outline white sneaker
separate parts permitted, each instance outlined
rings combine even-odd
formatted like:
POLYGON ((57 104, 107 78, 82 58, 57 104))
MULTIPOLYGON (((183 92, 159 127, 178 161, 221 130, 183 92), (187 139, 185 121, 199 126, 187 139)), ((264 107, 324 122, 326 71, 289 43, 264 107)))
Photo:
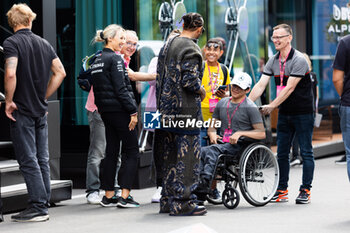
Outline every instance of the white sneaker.
POLYGON ((90 204, 100 204, 101 200, 100 196, 99 198, 99 193, 96 191, 91 193, 87 196, 87 202, 90 204))
POLYGON ((292 166, 301 165, 302 163, 300 159, 296 159, 290 162, 290 166, 292 166))
POLYGON ((151 203, 159 203, 160 201, 162 188, 160 187, 158 187, 156 191, 152 197, 151 203))

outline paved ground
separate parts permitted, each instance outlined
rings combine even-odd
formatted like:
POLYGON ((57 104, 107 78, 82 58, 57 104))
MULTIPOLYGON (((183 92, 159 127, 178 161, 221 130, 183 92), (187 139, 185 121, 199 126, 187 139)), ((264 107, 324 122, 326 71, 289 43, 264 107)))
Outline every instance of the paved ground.
MULTIPOLYGON (((174 231, 180 228, 201 224, 200 226, 209 228, 219 233, 228 232, 267 232, 271 233, 278 232, 315 232, 319 233, 328 232, 350 232, 350 185, 347 177, 345 165, 335 165, 333 161, 339 157, 328 158, 316 160, 316 167, 312 195, 312 203, 305 205, 295 205, 293 200, 297 197, 302 168, 298 167, 291 169, 290 185, 289 189, 290 197, 290 202, 277 204, 270 203, 264 207, 253 207, 242 199, 240 205, 234 210, 227 209, 223 206, 216 206, 208 205, 208 215, 200 217, 171 217, 165 214, 158 214, 158 205, 148 203, 155 189, 136 190, 132 191, 133 197, 143 205, 139 208, 133 209, 103 208, 99 206, 85 204, 84 190, 74 190, 75 199, 63 202, 57 207, 50 209, 50 221, 42 223, 16 223, 10 221, 10 215, 5 215, 5 222, 0 224, 0 232, 43 233, 51 232, 80 233, 94 232, 143 233, 164 233, 174 231)), ((205 233, 204 229, 193 232, 205 233)))

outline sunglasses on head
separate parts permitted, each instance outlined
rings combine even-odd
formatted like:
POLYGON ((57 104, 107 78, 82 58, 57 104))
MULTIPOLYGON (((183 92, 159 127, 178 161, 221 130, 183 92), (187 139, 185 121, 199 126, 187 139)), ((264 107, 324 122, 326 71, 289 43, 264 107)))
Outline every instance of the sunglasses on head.
POLYGON ((213 48, 215 49, 220 47, 221 46, 217 43, 210 42, 212 43, 209 43, 205 46, 208 48, 214 47, 213 48))

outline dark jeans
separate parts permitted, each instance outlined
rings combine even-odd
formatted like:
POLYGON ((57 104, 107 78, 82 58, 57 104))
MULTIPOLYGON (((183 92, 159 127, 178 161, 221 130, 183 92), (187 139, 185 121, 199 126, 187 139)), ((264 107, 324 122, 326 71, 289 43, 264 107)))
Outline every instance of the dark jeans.
MULTIPOLYGON (((292 142, 292 158, 290 158, 291 161, 297 159, 299 159, 300 155, 299 157, 299 145, 298 140, 295 135, 292 142)), ((302 162, 302 159, 301 160, 302 162)))
POLYGON ((312 188, 311 184, 313 179, 314 169, 314 160, 312 144, 312 138, 314 123, 314 114, 313 114, 295 115, 287 115, 279 114, 278 118, 277 131, 277 151, 278 161, 280 173, 279 185, 278 189, 282 190, 286 190, 288 186, 289 174, 290 166, 289 161, 289 157, 291 145, 294 136, 298 141, 300 149, 300 154, 303 160, 303 167, 302 184, 299 189, 305 188, 308 189, 312 188))
POLYGON ((215 144, 201 148, 200 171, 200 176, 202 177, 206 177, 206 179, 211 180, 213 175, 214 175, 216 162, 217 162, 219 155, 224 154, 236 155, 240 150, 242 146, 237 144, 233 145, 229 143, 225 143, 223 144, 215 144))
POLYGON ((350 130, 350 122, 348 118, 349 118, 350 114, 350 107, 348 106, 339 105, 340 125, 345 149, 346 155, 347 164, 347 168, 348 178, 350 182, 350 130))
POLYGON ((31 117, 21 114, 17 110, 12 114, 16 120, 16 122, 11 121, 10 127, 11 135, 16 158, 20 166, 20 170, 24 177, 28 192, 29 200, 29 207, 33 207, 39 211, 44 213, 48 212, 46 205, 50 199, 50 171, 49 162, 48 139, 48 133, 47 116, 45 115, 41 117, 31 117))
POLYGON ((116 170, 118 159, 118 155, 120 151, 120 141, 122 141, 123 148, 121 168, 120 168, 118 176, 118 183, 122 189, 131 189, 135 179, 137 171, 137 161, 139 154, 139 150, 136 130, 129 131, 128 126, 130 122, 130 117, 128 113, 114 112, 108 112, 104 113, 100 113, 105 126, 106 140, 106 156, 101 163, 101 175, 100 173, 101 189, 109 191, 113 191, 114 189, 116 170))

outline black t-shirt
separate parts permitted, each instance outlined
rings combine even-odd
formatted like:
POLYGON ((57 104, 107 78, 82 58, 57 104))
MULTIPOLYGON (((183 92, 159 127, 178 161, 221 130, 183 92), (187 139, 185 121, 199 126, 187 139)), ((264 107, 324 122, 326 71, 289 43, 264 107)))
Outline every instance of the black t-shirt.
POLYGON ((343 37, 339 42, 336 53, 334 62, 333 63, 333 68, 337 69, 338 70, 344 71, 344 75, 343 92, 341 96, 341 104, 345 106, 350 106, 350 35, 346 35, 348 36, 343 37))
MULTIPOLYGON (((313 113, 314 109, 314 103, 312 91, 312 87, 309 70, 309 67, 305 58, 302 53, 297 50, 292 48, 287 59, 286 60, 285 69, 282 86, 286 86, 288 80, 290 76, 295 77, 301 79, 294 90, 290 95, 279 107, 279 113, 286 115, 295 115, 308 114, 313 113)), ((274 76, 276 86, 279 86, 281 84, 280 77, 279 52, 277 54, 269 59, 264 69, 263 74, 270 76, 274 76)))
POLYGON ((13 100, 17 106, 20 113, 33 117, 43 116, 47 110, 47 102, 45 98, 48 83, 50 76, 52 62, 57 56, 51 45, 44 39, 34 34, 28 29, 22 29, 17 31, 14 35, 6 39, 3 44, 4 49, 5 59, 12 57, 18 58, 18 61, 16 73, 17 82, 13 100))

